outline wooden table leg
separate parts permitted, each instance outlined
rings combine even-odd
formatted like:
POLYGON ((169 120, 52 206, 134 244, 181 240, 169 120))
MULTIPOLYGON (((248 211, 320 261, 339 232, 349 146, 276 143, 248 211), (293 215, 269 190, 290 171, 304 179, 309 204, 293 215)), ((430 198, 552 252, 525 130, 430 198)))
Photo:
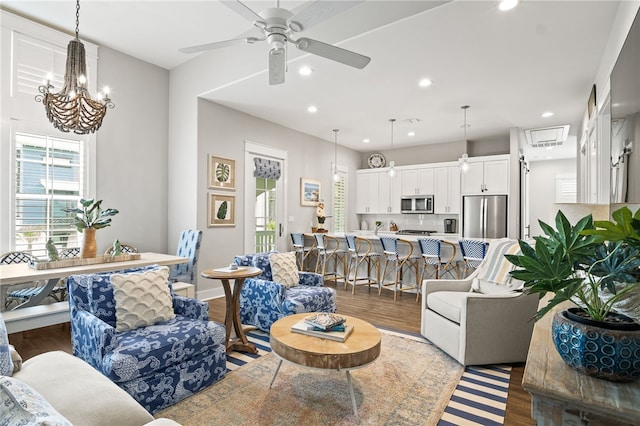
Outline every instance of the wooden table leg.
POLYGON ((225 291, 226 307, 225 321, 226 335, 226 346, 227 352, 235 351, 252 353, 256 354, 258 351, 254 344, 249 342, 244 333, 240 319, 240 315, 239 302, 241 290, 244 283, 244 278, 237 278, 234 284, 233 293, 228 279, 221 279, 225 291), (235 334, 235 338, 231 340, 231 329, 233 328, 235 334))

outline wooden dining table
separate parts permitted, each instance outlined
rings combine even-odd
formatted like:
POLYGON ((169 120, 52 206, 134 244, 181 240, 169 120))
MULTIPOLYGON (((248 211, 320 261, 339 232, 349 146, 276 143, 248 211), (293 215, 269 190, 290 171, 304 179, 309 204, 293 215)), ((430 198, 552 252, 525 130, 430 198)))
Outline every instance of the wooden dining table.
MULTIPOLYGON (((152 265, 170 265, 188 262, 189 259, 180 256, 150 252, 140 253, 140 259, 101 263, 46 269, 36 269, 25 263, 0 265, 0 307, 4 307, 8 287, 13 285, 41 281, 46 281, 45 286, 41 292, 34 296, 26 303, 21 305, 20 309, 3 313, 6 322, 19 314, 20 318, 29 316, 28 308, 34 308, 33 312, 40 311, 47 311, 44 308, 40 309, 41 303, 48 294, 58 283, 62 279, 74 274, 88 274, 115 271, 131 268, 152 265)), ((55 317, 47 318, 45 323, 35 323, 45 325, 51 325, 69 321, 68 302, 58 302, 58 310, 55 317), (68 305, 66 311, 62 309, 64 304, 68 305)), ((25 328, 19 327, 11 331, 18 331, 25 328)), ((32 325, 27 327, 34 328, 32 325)))

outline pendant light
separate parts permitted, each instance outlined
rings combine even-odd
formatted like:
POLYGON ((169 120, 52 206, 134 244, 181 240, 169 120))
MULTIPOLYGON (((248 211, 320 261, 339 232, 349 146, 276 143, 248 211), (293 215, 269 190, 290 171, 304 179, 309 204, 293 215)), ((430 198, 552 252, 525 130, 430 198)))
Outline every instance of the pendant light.
MULTIPOLYGON (((397 174, 396 173, 394 166, 395 162, 390 160, 389 164, 389 168, 388 173, 389 177, 393 177, 397 174)), ((397 120, 393 118, 391 119, 389 119, 389 120, 391 124, 391 150, 393 150, 394 129, 394 122, 397 120)))
POLYGON ((333 178, 334 182, 339 182, 340 178, 338 171, 337 163, 337 159, 338 135, 339 129, 333 129, 334 135, 334 151, 333 178))
MULTIPOLYGON (((466 152, 465 152, 458 160, 461 171, 465 173, 469 170, 468 156, 466 152)), ((467 109, 470 107, 467 105, 461 107, 464 112, 464 123, 463 127, 464 129, 464 133, 465 151, 466 151, 467 139, 467 127, 469 127, 467 123, 467 109)))
POLYGON ((52 92, 54 86, 50 83, 51 77, 47 76, 46 82, 38 88, 40 94, 35 97, 36 101, 43 103, 49 120, 56 128, 63 132, 68 132, 72 131, 77 134, 85 134, 92 133, 98 130, 106 113, 107 107, 114 108, 113 104, 108 96, 109 90, 106 86, 97 96, 97 100, 92 98, 87 87, 85 48, 79 37, 79 0, 76 0, 76 19, 75 38, 68 43, 64 80, 64 84, 61 91, 57 93, 52 92))

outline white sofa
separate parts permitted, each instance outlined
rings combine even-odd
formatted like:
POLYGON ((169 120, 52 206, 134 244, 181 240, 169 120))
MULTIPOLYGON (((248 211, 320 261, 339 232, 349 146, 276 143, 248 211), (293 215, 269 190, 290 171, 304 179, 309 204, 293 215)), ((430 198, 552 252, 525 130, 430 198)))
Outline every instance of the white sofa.
POLYGON ((14 373, 12 377, 26 384, 43 396, 59 413, 75 426, 86 425, 99 426, 139 426, 143 425, 164 426, 179 425, 175 422, 167 419, 155 419, 139 403, 123 390, 88 364, 73 355, 60 351, 47 352, 36 356, 23 363, 18 353, 14 350, 11 355, 14 362, 14 373))

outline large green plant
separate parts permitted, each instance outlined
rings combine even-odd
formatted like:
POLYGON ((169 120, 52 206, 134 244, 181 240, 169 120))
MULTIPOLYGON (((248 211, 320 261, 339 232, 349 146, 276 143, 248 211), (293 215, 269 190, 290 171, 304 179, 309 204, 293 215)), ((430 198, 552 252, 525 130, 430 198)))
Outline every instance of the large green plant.
POLYGON ((62 209, 63 211, 76 214, 74 224, 79 232, 81 232, 85 229, 89 228, 96 229, 100 229, 111 225, 111 217, 119 213, 117 209, 108 208, 103 210, 101 207, 103 200, 85 199, 81 199, 80 202, 81 207, 69 208, 62 209))
POLYGON ((523 281, 526 288, 533 293, 537 293, 542 297, 547 293, 553 293, 552 299, 536 313, 536 319, 540 318, 561 302, 573 299, 592 319, 603 322, 616 303, 640 286, 640 214, 640 210, 633 214, 626 206, 612 213, 613 221, 593 221, 591 215, 583 218, 572 226, 560 210, 555 217, 555 229, 543 222, 539 222, 545 236, 535 237, 535 248, 523 241, 519 241, 522 255, 506 255, 507 259, 519 268, 511 273, 513 277, 523 281), (606 290, 613 296, 605 300, 599 296, 599 290, 606 290))

